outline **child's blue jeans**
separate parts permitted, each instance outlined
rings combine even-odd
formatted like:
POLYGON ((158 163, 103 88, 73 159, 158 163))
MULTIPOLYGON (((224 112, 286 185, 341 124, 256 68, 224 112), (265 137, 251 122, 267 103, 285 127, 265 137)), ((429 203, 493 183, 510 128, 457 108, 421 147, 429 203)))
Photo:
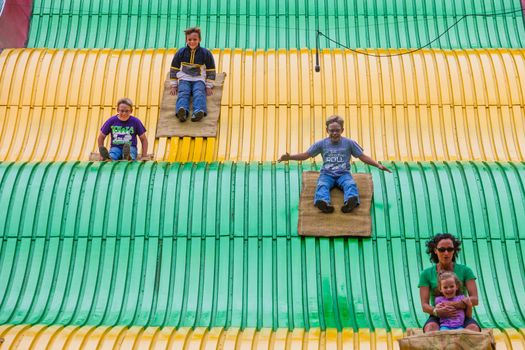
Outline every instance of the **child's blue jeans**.
MULTIPOLYGON (((325 201, 326 203, 331 204, 330 190, 335 186, 336 186, 343 190, 344 194, 344 199, 345 203, 349 198, 356 196, 358 197, 358 191, 357 186, 351 174, 347 173, 337 177, 326 174, 321 173, 319 177, 315 194, 314 199, 314 204, 319 200, 325 201)), ((359 197, 358 202, 359 204, 359 197)))
MULTIPOLYGON (((115 147, 111 147, 109 151, 110 158, 113 160, 121 160, 122 158, 122 148, 117 147, 113 146, 115 147)), ((136 160, 137 156, 137 148, 132 146, 130 149, 130 155, 133 160, 136 160)))
POLYGON ((193 113, 202 112, 207 113, 206 102, 206 87, 204 81, 193 81, 179 80, 178 87, 178 96, 176 104, 176 111, 183 107, 187 111, 189 111, 190 96, 193 96, 193 113))

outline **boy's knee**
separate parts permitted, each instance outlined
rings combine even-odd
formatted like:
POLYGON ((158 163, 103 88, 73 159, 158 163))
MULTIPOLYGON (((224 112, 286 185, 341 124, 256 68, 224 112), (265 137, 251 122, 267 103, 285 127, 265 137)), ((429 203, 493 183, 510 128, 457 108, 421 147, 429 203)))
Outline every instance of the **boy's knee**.
POLYGON ((179 88, 178 95, 178 99, 184 98, 188 98, 190 95, 190 91, 186 90, 180 90, 179 88))
POLYGON ((197 97, 201 97, 205 98, 206 97, 206 93, 205 90, 196 89, 194 92, 194 96, 197 97))
POLYGON ((350 181, 347 181, 343 182, 343 187, 348 189, 355 188, 353 187, 357 188, 356 184, 355 183, 355 182, 348 180, 350 181))
POLYGON ((352 176, 347 176, 340 179, 340 180, 343 185, 348 186, 356 185, 355 181, 352 176))
POLYGON ((132 147, 131 146, 130 155, 132 159, 132 160, 136 160, 137 158, 138 152, 136 147, 132 147))
POLYGON ((322 188, 326 187, 326 188, 330 187, 330 184, 326 182, 320 181, 317 184, 317 188, 322 188))
POLYGON ((122 153, 121 151, 117 149, 112 147, 109 152, 110 158, 113 160, 120 160, 122 157, 122 153))

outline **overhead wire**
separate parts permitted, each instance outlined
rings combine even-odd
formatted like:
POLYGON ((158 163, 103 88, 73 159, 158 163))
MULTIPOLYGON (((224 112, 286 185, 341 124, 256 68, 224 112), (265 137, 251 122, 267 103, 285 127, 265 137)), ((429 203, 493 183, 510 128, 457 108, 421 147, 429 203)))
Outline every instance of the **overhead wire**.
MULTIPOLYGON (((428 47, 438 40, 444 35, 448 32, 460 22, 468 17, 493 17, 502 16, 518 12, 522 12, 524 10, 520 9, 518 10, 514 10, 497 13, 481 14, 466 14, 462 16, 458 19, 451 25, 442 32, 435 38, 430 41, 424 45, 418 47, 409 51, 392 54, 375 54, 359 50, 349 47, 337 41, 318 30, 317 31, 316 36, 319 37, 321 36, 325 38, 336 45, 356 53, 367 56, 379 58, 384 58, 393 57, 411 54, 424 49, 428 47)), ((321 48, 316 47, 316 52, 321 48)))

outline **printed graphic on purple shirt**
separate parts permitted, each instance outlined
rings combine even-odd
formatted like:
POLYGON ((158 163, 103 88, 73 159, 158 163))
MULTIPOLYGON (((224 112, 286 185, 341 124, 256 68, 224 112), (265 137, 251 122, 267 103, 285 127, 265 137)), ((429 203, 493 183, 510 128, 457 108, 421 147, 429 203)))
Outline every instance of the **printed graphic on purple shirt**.
POLYGON ((361 146, 353 140, 348 138, 342 137, 340 141, 336 143, 332 142, 330 138, 326 138, 315 143, 306 152, 312 157, 314 157, 321 153, 323 160, 323 166, 320 172, 326 174, 333 176, 340 176, 350 171, 350 162, 351 156, 360 157, 363 153, 361 146))
POLYGON ((146 130, 144 126, 140 120, 136 117, 130 116, 128 120, 124 121, 120 120, 117 116, 111 116, 104 124, 100 130, 105 135, 111 134, 111 147, 117 147, 122 148, 123 145, 130 142, 132 147, 137 147, 137 137, 143 134, 146 130))
MULTIPOLYGON (((465 310, 461 309, 458 309, 455 317, 450 317, 446 318, 444 317, 440 318, 440 326, 444 326, 449 328, 453 328, 462 327, 464 323, 465 317, 465 310)), ((435 304, 436 306, 444 302, 456 302, 464 299, 466 297, 463 295, 459 295, 449 299, 442 296, 435 297, 435 304)))

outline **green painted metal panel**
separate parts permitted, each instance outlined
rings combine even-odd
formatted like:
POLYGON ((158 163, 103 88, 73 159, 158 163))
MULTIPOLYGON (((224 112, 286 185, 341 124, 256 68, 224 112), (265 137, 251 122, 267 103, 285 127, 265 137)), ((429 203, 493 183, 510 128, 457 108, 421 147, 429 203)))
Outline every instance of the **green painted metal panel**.
MULTIPOLYGON (((298 204, 302 171, 316 169, 318 165, 311 163, 198 163, 119 162, 115 163, 58 162, 52 163, 4 163, 0 164, 0 231, 3 237, 201 237, 297 237, 298 204)), ((525 169, 522 163, 494 162, 391 162, 392 176, 358 162, 353 165, 355 171, 371 172, 374 182, 374 199, 371 211, 374 237, 424 239, 436 232, 456 232, 469 239, 525 239, 525 220, 521 214, 525 209, 525 169)))
MULTIPOLYGON (((462 16, 468 14, 489 14, 518 10, 507 15, 467 17, 430 46, 436 48, 483 48, 492 47, 515 48, 524 46, 525 29, 520 0, 493 0, 486 2, 471 0, 456 1, 452 0, 431 1, 355 0, 351 1, 333 0, 319 2, 314 0, 284 1, 275 0, 252 2, 247 0, 209 1, 204 5, 182 1, 151 1, 121 0, 108 3, 101 0, 93 0, 82 2, 54 2, 47 0, 34 1, 28 47, 81 48, 143 48, 178 47, 184 44, 183 28, 198 25, 203 31, 203 45, 210 48, 250 48, 254 49, 315 47, 315 34, 318 27, 322 32, 349 47, 356 48, 415 48, 426 44, 437 37, 462 16)), ((327 48, 337 47, 322 37, 321 46, 327 48)))
MULTIPOLYGON (((422 249, 413 249, 424 242, 413 239, 341 239, 285 237, 259 239, 238 237, 178 238, 141 237, 101 238, 8 238, 1 241, 0 254, 3 263, 1 271, 4 283, 0 289, 0 322, 15 324, 29 324, 186 326, 267 327, 293 328, 328 327, 378 328, 421 327, 426 318, 420 310, 417 283, 419 271, 430 264, 422 249), (412 260, 418 260, 418 264, 408 264, 412 260)), ((484 327, 524 328, 524 310, 520 302, 524 298, 523 275, 514 280, 512 275, 523 261, 523 240, 468 240, 463 240, 464 261, 473 268, 478 278, 480 304, 476 309, 476 317, 484 327)))
POLYGON ((425 240, 435 232, 450 231, 464 238, 460 260, 472 267, 478 278, 480 306, 476 308, 476 316, 484 327, 521 328, 525 326, 525 309, 520 301, 525 299, 525 272, 523 219, 525 163, 450 162, 388 163, 394 174, 385 174, 358 162, 352 170, 373 173, 375 193, 372 208, 374 234, 372 238, 302 238, 297 236, 297 214, 301 171, 315 169, 316 165, 257 163, 119 163, 0 163, 1 232, 0 249, 0 323, 25 324, 196 326, 299 328, 404 328, 421 326, 426 319, 420 310, 417 283, 420 271, 430 264, 424 248, 425 240))

